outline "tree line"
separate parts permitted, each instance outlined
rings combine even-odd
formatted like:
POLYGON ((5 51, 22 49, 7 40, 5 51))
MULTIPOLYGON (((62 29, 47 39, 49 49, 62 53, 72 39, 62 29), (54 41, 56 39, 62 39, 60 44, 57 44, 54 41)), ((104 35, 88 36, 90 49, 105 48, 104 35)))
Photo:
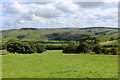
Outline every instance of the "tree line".
POLYGON ((45 51, 45 45, 41 44, 37 43, 39 44, 34 44, 33 42, 29 41, 25 42, 21 42, 14 39, 11 39, 5 43, 2 47, 2 49, 6 49, 8 52, 12 53, 16 54, 14 53, 25 54, 31 54, 36 52, 37 53, 41 53, 45 51))
POLYGON ((78 46, 75 41, 70 41, 68 45, 69 46, 64 47, 63 52, 64 53, 68 53, 68 54, 72 53, 81 54, 79 53, 87 54, 85 53, 99 54, 106 54, 115 55, 119 55, 119 53, 118 53, 116 48, 114 47, 110 49, 107 49, 102 46, 98 44, 91 44, 85 41, 80 42, 78 46))
POLYGON ((74 53, 79 54, 83 53, 84 54, 88 53, 101 54, 109 54, 114 55, 118 54, 117 51, 118 50, 114 47, 110 48, 112 49, 107 49, 97 43, 97 40, 95 39, 92 40, 87 42, 86 39, 82 40, 78 43, 75 42, 77 41, 69 41, 69 43, 65 45, 46 45, 38 43, 34 43, 30 41, 24 42, 19 41, 14 39, 11 39, 5 43, 2 47, 2 49, 6 49, 8 52, 12 53, 16 54, 14 53, 25 54, 30 54, 37 53, 41 53, 47 50, 62 50, 63 53, 68 53, 66 54, 74 53))

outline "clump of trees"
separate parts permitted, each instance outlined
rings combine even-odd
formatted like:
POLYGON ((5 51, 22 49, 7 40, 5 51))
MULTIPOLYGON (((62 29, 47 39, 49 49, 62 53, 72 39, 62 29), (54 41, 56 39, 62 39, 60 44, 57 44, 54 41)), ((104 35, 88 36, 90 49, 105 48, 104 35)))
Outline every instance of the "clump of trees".
POLYGON ((115 46, 110 49, 108 47, 108 49, 104 46, 102 46, 98 44, 98 40, 97 39, 93 37, 93 38, 88 37, 88 39, 85 38, 79 42, 73 41, 68 41, 70 42, 66 45, 46 45, 46 46, 42 44, 38 43, 36 43, 36 44, 30 41, 24 42, 19 41, 14 39, 11 39, 5 43, 2 47, 2 49, 6 49, 8 52, 12 53, 16 54, 14 53, 25 54, 30 54, 37 53, 41 53, 47 50, 64 50, 61 52, 69 54, 70 53, 74 53, 78 54, 82 53, 86 54, 86 53, 101 54, 106 54, 115 55, 119 55, 120 53, 118 53, 118 51, 115 46))
POLYGON ((85 41, 81 42, 80 41, 78 46, 78 43, 77 45, 75 41, 70 41, 68 45, 69 46, 64 47, 63 52, 64 53, 78 53, 76 54, 80 53, 78 54, 83 53, 85 53, 83 54, 93 52, 95 54, 107 54, 114 55, 118 54, 117 51, 117 49, 113 47, 114 48, 108 49, 107 49, 102 46, 98 44, 92 45, 89 43, 85 41))
POLYGON ((32 54, 36 52, 39 53, 41 53, 45 51, 45 46, 42 44, 34 44, 34 43, 30 41, 26 42, 21 42, 14 39, 11 39, 5 43, 2 48, 2 49, 6 49, 8 52, 12 53, 16 54, 14 53, 25 54, 32 54))
POLYGON ((90 52, 91 46, 93 45, 91 45, 86 42, 80 42, 79 45, 74 41, 70 41, 68 45, 69 46, 64 47, 63 52, 64 53, 85 53, 83 54, 90 52))

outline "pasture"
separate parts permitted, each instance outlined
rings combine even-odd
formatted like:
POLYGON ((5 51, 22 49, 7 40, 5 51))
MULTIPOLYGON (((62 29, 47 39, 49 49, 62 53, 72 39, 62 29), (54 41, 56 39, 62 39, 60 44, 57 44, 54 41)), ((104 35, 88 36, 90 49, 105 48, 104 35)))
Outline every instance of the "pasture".
POLYGON ((81 54, 63 54, 61 50, 49 50, 41 54, 36 54, 38 53, 32 54, 17 54, 3 55, 2 58, 2 70, 3 72, 2 77, 5 78, 118 78, 118 56, 108 55, 99 55, 81 54))

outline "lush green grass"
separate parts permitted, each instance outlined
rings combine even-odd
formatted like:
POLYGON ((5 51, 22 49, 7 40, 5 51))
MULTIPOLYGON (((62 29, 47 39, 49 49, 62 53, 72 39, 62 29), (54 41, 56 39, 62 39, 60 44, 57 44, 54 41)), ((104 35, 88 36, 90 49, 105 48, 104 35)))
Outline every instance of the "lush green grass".
POLYGON ((3 55, 2 60, 3 60, 2 67, 3 73, 2 77, 5 78, 117 78, 118 76, 118 56, 106 55, 98 55, 80 54, 61 54, 63 53, 59 50, 50 50, 46 52, 45 52, 42 54, 23 54, 3 55))

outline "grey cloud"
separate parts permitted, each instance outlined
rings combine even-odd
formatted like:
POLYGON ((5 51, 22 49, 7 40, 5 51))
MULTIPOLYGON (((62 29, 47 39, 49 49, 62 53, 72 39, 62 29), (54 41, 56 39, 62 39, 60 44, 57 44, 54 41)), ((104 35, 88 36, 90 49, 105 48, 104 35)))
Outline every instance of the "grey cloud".
POLYGON ((3 13, 10 14, 15 14, 23 12, 25 12, 25 10, 19 3, 15 2, 6 2, 8 3, 4 3, 3 6, 3 13))
POLYGON ((82 7, 88 8, 92 8, 102 6, 106 4, 103 2, 73 2, 76 4, 82 7))

